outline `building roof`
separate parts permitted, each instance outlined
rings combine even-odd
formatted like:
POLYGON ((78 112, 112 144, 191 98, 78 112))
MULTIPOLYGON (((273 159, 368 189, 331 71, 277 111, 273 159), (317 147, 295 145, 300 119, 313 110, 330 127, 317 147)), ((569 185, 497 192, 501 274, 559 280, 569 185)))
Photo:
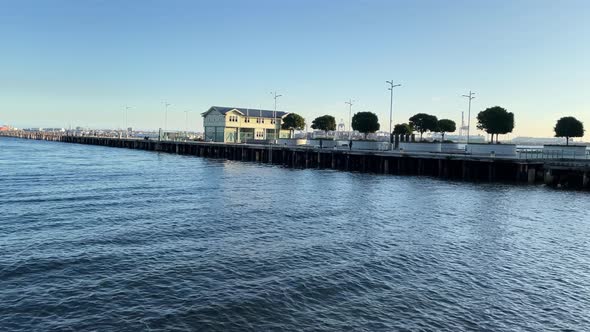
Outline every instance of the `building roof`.
MULTIPOLYGON (((269 110, 265 110, 244 108, 232 107, 212 106, 209 110, 203 113, 202 116, 206 116, 210 112, 214 110, 224 115, 231 111, 235 111, 245 116, 255 117, 259 117, 272 118, 275 111, 269 110)), ((276 117, 281 118, 288 114, 288 112, 276 111, 276 117)))

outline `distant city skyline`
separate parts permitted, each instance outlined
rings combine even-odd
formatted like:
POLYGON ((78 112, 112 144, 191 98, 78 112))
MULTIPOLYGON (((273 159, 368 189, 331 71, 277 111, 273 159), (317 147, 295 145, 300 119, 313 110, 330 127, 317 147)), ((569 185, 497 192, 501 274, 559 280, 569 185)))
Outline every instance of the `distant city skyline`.
POLYGON ((511 136, 551 137, 556 120, 563 116, 575 116, 587 125, 585 140, 590 139, 590 103, 586 96, 590 86, 590 2, 579 0, 561 2, 522 0, 489 2, 424 0, 420 1, 300 1, 294 2, 250 1, 193 2, 189 1, 98 1, 94 2, 48 1, 0 3, 0 36, 4 42, 1 66, 0 95, 0 123, 21 127, 62 127, 121 128, 126 125, 140 129, 156 129, 165 125, 165 102, 169 103, 167 127, 184 131, 188 114, 190 130, 202 131, 202 115, 211 105, 273 109, 272 90, 284 95, 278 100, 278 110, 299 113, 310 124, 314 117, 329 114, 348 123, 348 99, 354 100, 352 112, 369 111, 378 114, 382 131, 389 128, 389 95, 387 79, 403 85, 394 91, 393 123, 407 122, 414 113, 425 112, 461 123, 461 111, 467 116, 467 99, 460 97, 471 90, 476 93, 472 108, 471 134, 477 134, 475 117, 479 111, 499 104, 515 114, 515 129, 511 136))

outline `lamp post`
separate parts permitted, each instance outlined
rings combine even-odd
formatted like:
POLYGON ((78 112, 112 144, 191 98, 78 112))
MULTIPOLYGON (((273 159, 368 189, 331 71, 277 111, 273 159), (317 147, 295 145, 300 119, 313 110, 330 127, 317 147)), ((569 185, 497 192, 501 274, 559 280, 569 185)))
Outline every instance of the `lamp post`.
MULTIPOLYGON (((273 95, 274 103, 273 119, 271 120, 271 124, 273 124, 274 133, 274 137, 273 141, 277 143, 277 123, 276 119, 277 99, 282 96, 275 91, 270 93, 273 95)), ((272 163, 272 157, 273 153, 272 148, 272 143, 270 143, 269 146, 269 163, 273 164, 272 163)))
MULTIPOLYGON (((392 79, 391 81, 386 81, 387 84, 389 84, 388 90, 390 90, 390 113, 389 128, 390 140, 390 144, 394 143, 393 142, 392 122, 392 118, 393 100, 393 96, 394 88, 399 86, 400 88, 401 84, 394 84, 392 79)), ((393 146, 390 148, 393 149, 393 146)))
POLYGON ((165 116, 164 127, 164 131, 168 130, 167 129, 167 120, 168 112, 168 108, 171 104, 167 103, 169 102, 164 102, 165 110, 165 116))
POLYGON ((124 129, 126 133, 126 138, 128 135, 128 110, 132 107, 126 106, 125 109, 125 127, 124 129))
POLYGON ((470 140, 470 128, 471 120, 470 116, 471 106, 471 102, 475 97, 472 95, 476 94, 470 90, 468 95, 462 95, 462 97, 465 97, 469 99, 468 114, 467 134, 467 144, 469 144, 470 140))
POLYGON ((349 105, 349 140, 353 139, 352 138, 352 134, 351 117, 351 111, 353 103, 353 100, 351 99, 350 98, 348 102, 345 102, 345 104, 349 105))
POLYGON ((278 95, 276 91, 270 93, 273 94, 274 104, 273 120, 274 124, 274 139, 276 142, 277 138, 277 125, 276 120, 277 104, 277 100, 280 96, 281 97, 283 96, 279 94, 278 95))

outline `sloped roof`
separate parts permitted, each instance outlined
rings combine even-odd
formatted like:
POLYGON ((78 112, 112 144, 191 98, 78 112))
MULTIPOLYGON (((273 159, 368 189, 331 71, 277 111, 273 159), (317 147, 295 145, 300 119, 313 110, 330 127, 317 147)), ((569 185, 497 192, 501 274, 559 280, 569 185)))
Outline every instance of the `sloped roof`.
MULTIPOLYGON (((202 114, 204 116, 210 112, 214 110, 224 115, 231 111, 236 111, 246 116, 255 117, 259 117, 272 118, 275 111, 269 110, 265 110, 244 108, 232 107, 212 106, 208 111, 202 114)), ((281 118, 288 114, 288 112, 276 111, 276 117, 281 118)))

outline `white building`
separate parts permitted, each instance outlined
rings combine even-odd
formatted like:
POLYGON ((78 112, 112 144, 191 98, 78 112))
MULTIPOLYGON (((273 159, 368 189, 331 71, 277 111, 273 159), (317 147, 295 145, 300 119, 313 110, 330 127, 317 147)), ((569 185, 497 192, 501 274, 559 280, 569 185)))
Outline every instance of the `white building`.
POLYGON ((275 131, 280 138, 290 138, 291 131, 287 130, 281 130, 282 119, 289 113, 278 111, 265 110, 242 108, 213 106, 207 111, 202 114, 205 133, 204 134, 206 141, 239 143, 251 140, 258 140, 275 139, 275 131))

